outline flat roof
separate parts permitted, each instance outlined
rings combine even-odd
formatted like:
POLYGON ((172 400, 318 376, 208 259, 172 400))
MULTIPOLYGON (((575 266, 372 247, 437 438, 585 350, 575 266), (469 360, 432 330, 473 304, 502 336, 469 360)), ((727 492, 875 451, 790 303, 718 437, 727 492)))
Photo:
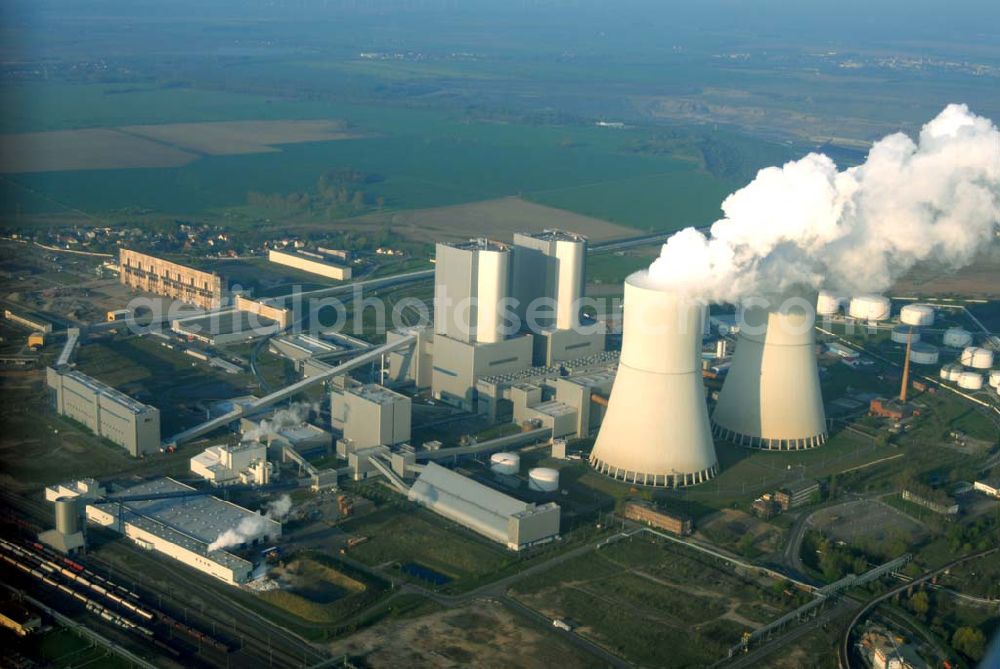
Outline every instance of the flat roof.
POLYGON ((579 233, 572 232, 559 229, 547 229, 540 232, 519 232, 518 234, 528 237, 545 241, 586 241, 587 237, 579 233))
POLYGON ((405 396, 382 386, 375 384, 367 384, 344 389, 346 392, 379 404, 391 404, 406 398, 405 396))
MULTIPOLYGON (((281 524, 252 511, 210 495, 124 502, 126 509, 145 518, 156 522, 204 545, 202 551, 224 531, 236 528, 243 519, 254 517, 261 518, 272 534, 281 530, 281 524)), ((116 494, 129 496, 187 491, 196 489, 167 477, 144 482, 116 494)), ((108 505, 117 509, 118 503, 109 501, 108 505)), ((134 514, 127 517, 131 523, 134 514)))
POLYGON ((173 326, 176 331, 209 336, 224 334, 232 334, 242 332, 253 333, 254 327, 271 328, 276 325, 276 321, 245 311, 232 311, 220 314, 212 314, 174 321, 173 326))
POLYGON ((74 380, 83 385, 95 393, 101 395, 106 396, 120 406, 135 414, 144 413, 154 408, 148 405, 144 404, 122 392, 96 379, 76 370, 73 370, 63 373, 63 376, 74 380))
POLYGON ((477 238, 462 242, 439 242, 440 246, 444 246, 464 250, 477 250, 500 251, 508 251, 510 248, 508 244, 499 241, 486 238, 477 238))
POLYGON ((532 410, 553 417, 558 417, 577 413, 576 409, 560 401, 553 400, 551 401, 543 402, 530 408, 532 410))

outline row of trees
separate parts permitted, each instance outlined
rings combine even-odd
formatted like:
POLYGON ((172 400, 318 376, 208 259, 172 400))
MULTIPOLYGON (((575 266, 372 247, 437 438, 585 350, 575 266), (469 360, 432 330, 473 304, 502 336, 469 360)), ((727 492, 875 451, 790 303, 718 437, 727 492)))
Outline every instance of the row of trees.
POLYGON ((977 627, 968 625, 956 626, 957 622, 956 607, 950 595, 940 592, 932 594, 922 590, 913 594, 906 603, 906 607, 921 621, 927 624, 936 635, 943 639, 950 640, 952 648, 957 652, 973 662, 977 662, 985 656, 987 638, 983 631, 977 627))
POLYGON ((385 204, 385 198, 365 190, 364 186, 382 181, 382 177, 353 169, 330 170, 320 176, 317 182, 315 192, 269 193, 250 191, 247 195, 247 205, 268 209, 285 214, 293 214, 311 211, 323 210, 331 218, 339 218, 350 215, 355 215, 369 209, 381 210, 385 204))

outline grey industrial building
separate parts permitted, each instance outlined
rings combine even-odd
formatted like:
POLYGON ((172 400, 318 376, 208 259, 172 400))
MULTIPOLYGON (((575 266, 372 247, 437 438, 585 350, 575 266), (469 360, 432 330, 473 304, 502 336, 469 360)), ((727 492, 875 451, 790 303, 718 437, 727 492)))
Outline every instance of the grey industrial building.
POLYGON ((389 357, 389 379, 394 383, 412 382, 419 388, 430 388, 434 397, 467 410, 477 410, 477 380, 511 374, 539 365, 550 366, 569 360, 603 352, 606 338, 599 324, 586 324, 581 321, 580 300, 584 295, 586 239, 580 235, 549 229, 541 233, 516 234, 512 245, 481 238, 461 243, 439 243, 436 248, 434 327, 416 328, 388 334, 388 341, 415 334, 418 340, 412 349, 392 353, 389 357))
POLYGON ((272 542, 281 536, 281 523, 234 504, 206 495, 156 499, 158 495, 195 490, 170 478, 161 478, 142 483, 121 492, 130 497, 153 496, 153 499, 123 502, 97 502, 86 505, 87 521, 113 529, 129 538, 144 549, 157 551, 230 584, 240 584, 249 580, 253 569, 253 563, 223 549, 207 550, 225 531, 252 526, 256 531, 237 547, 272 542))
POLYGON ((514 241, 512 295, 516 301, 516 312, 524 330, 533 336, 533 365, 553 365, 560 361, 591 355, 605 349, 605 335, 601 326, 596 323, 585 324, 581 317, 581 301, 585 294, 587 239, 580 234, 559 230, 545 230, 538 233, 514 233, 514 241))
POLYGON ((380 446, 398 445, 410 440, 412 407, 410 398, 376 384, 362 384, 345 376, 331 392, 331 423, 334 428, 341 431, 343 437, 338 444, 338 454, 345 458, 352 451, 380 446))
POLYGON ((47 383, 52 392, 52 401, 57 412, 81 423, 97 435, 106 438, 125 449, 133 458, 156 452, 160 447, 160 411, 155 407, 144 404, 113 388, 76 370, 59 370, 49 367, 47 371, 47 383))
POLYGON ((408 492, 409 499, 439 514, 515 551, 552 540, 558 536, 560 527, 560 506, 551 502, 539 505, 523 502, 472 480, 462 475, 432 462, 427 464, 408 492))

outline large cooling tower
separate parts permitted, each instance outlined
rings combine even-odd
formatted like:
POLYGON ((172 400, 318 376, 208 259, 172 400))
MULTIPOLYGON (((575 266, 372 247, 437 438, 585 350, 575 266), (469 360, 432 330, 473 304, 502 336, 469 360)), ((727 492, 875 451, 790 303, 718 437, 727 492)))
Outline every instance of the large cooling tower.
POLYGON ((712 418, 715 433, 719 436, 745 446, 773 450, 799 450, 821 445, 827 438, 825 417, 817 369, 813 324, 814 318, 814 301, 803 299, 789 302, 784 312, 778 306, 770 310, 758 307, 745 309, 732 362, 712 418))
POLYGON ((654 486, 677 487, 707 481, 717 473, 717 460, 711 433, 700 366, 700 347, 704 308, 668 292, 654 288, 644 271, 629 276, 625 283, 622 351, 618 370, 602 425, 590 458, 591 465, 603 474, 631 483, 654 486))

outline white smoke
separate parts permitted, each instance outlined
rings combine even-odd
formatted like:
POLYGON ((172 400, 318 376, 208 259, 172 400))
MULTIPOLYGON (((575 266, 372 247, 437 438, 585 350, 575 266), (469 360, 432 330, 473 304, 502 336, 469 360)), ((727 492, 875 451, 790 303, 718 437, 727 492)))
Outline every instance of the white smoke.
POLYGON ((258 513, 244 517, 235 528, 228 529, 220 533, 214 541, 209 544, 207 549, 209 552, 249 542, 265 533, 268 527, 267 519, 281 522, 289 513, 292 507, 292 502, 290 496, 285 494, 278 499, 268 503, 267 510, 263 516, 258 513))
POLYGON ((971 113, 965 105, 951 104, 922 128, 917 143, 901 132, 887 136, 873 145, 864 164, 840 172, 828 156, 814 153, 780 167, 763 168, 751 183, 727 197, 721 206, 725 217, 713 224, 708 237, 690 227, 670 237, 648 271, 656 285, 719 302, 735 302, 750 295, 785 294, 793 287, 827 288, 848 295, 883 291, 918 261, 935 260, 957 268, 970 263, 976 253, 991 244, 1000 215, 1000 133, 991 121, 971 113))
POLYGON ((297 427, 305 423, 309 416, 310 410, 314 410, 318 412, 318 408, 306 402, 297 402, 291 404, 288 408, 276 410, 270 419, 261 420, 256 428, 244 432, 241 437, 241 442, 256 441, 266 443, 278 435, 281 430, 297 427))

